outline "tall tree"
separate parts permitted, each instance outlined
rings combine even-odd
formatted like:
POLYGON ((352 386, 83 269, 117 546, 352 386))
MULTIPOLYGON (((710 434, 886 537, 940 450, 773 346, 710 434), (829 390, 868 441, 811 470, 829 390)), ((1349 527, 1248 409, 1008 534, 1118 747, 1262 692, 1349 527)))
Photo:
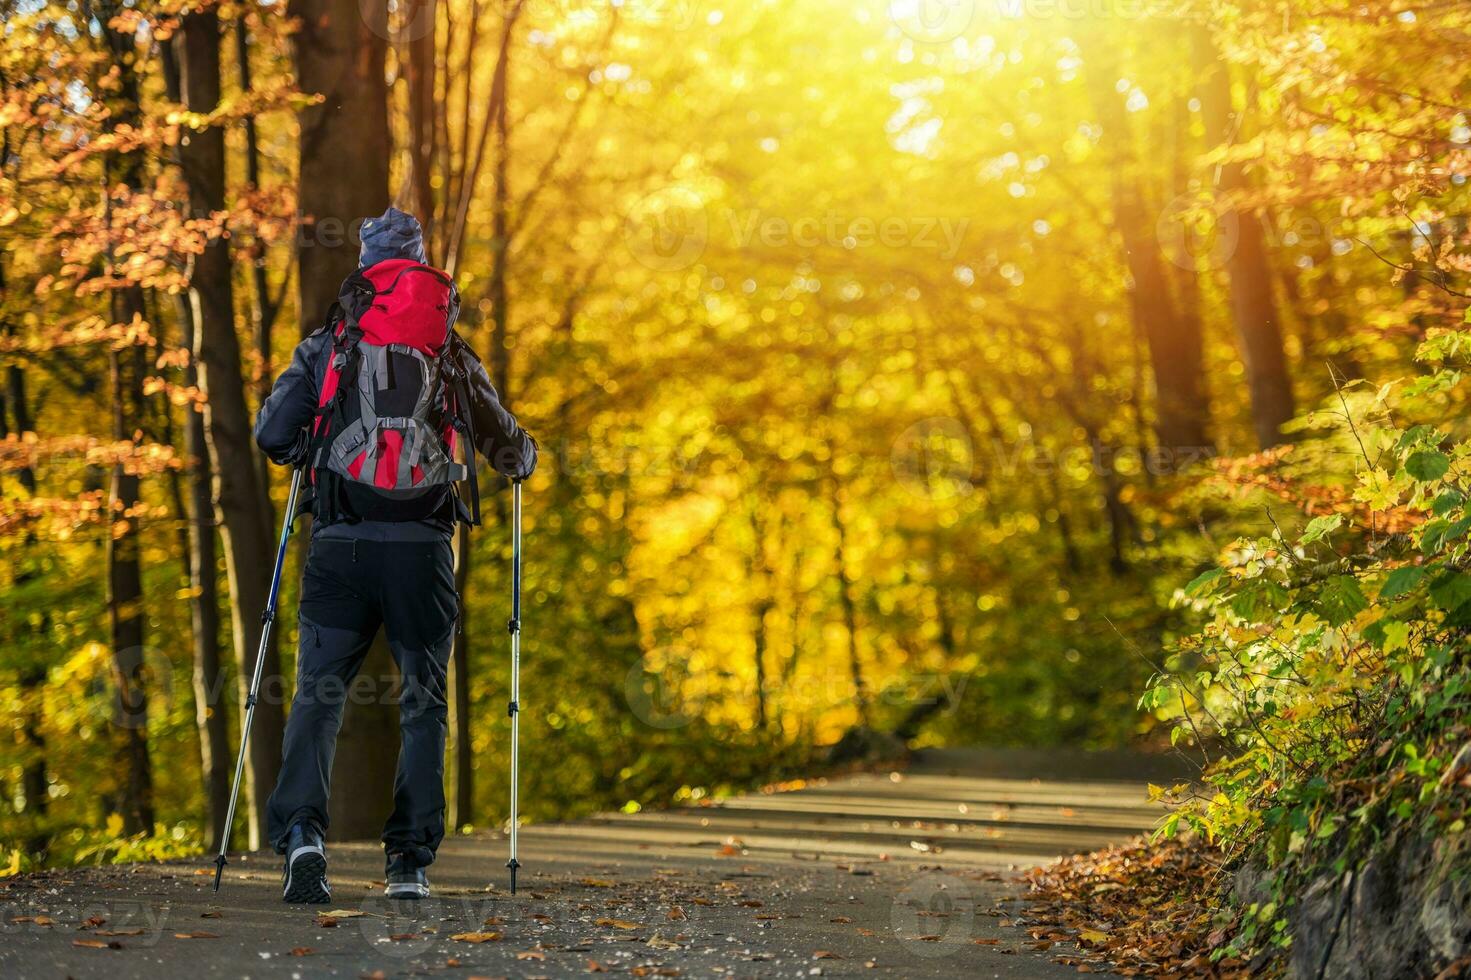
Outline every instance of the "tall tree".
MULTIPOLYGON (((253 445, 239 338, 236 330, 229 250, 223 227, 214 228, 202 252, 193 258, 189 277, 195 360, 205 404, 204 420, 212 472, 214 509, 220 519, 231 597, 233 633, 242 705, 254 672, 274 553, 271 522, 253 445)), ((208 114, 220 103, 220 23, 217 10, 209 8, 186 13, 176 38, 185 106, 193 113, 208 114)), ((257 703, 246 783, 249 844, 261 846, 266 800, 280 768, 284 710, 279 698, 266 696, 257 703)), ((179 148, 180 161, 188 188, 191 213, 200 219, 220 215, 226 207, 225 147, 222 129, 211 126, 192 132, 179 148)), ((279 677, 280 660, 273 638, 261 652, 263 677, 279 677)))
POLYGON ((1102 140, 1108 166, 1112 205, 1112 223, 1120 239, 1129 276, 1129 303, 1137 326, 1146 339, 1156 392, 1155 428, 1160 447, 1166 454, 1210 447, 1208 393, 1203 381, 1202 344, 1199 320, 1183 313, 1172 292, 1157 234, 1157 224, 1139 168, 1122 93, 1117 91, 1118 61, 1109 47, 1114 40, 1097 37, 1086 57, 1091 96, 1103 131, 1102 140))
MULTIPOLYGON (((1258 207, 1244 199, 1251 183, 1242 162, 1228 159, 1217 164, 1215 186, 1219 200, 1234 214, 1238 228, 1236 245, 1225 262, 1230 282, 1230 306, 1246 368, 1254 428, 1260 448, 1268 448, 1282 442, 1281 426, 1295 415, 1295 402, 1275 303, 1265 237, 1258 207)), ((1239 134, 1241 124, 1250 105, 1245 104, 1239 113, 1233 105, 1230 65, 1219 54, 1205 30, 1196 33, 1197 63, 1201 78, 1200 95, 1208 145, 1217 149, 1229 149, 1239 134)), ((1249 90, 1248 101, 1255 98, 1249 90)))
MULTIPOLYGON (((344 279, 357 265, 359 220, 380 214, 389 202, 390 142, 385 64, 389 25, 385 7, 381 17, 363 17, 355 0, 292 0, 288 11, 302 22, 292 47, 298 86, 305 92, 321 95, 323 100, 300 111, 299 204, 303 224, 298 261, 298 293, 303 335, 320 326, 344 279), (343 180, 342 161, 352 160, 353 179, 343 180)), ((372 696, 348 699, 333 769, 331 832, 338 839, 368 838, 380 833, 393 783, 398 725, 397 708, 386 686, 396 675, 382 639, 373 646, 363 666, 372 696)))
MULTIPOLYGON (((152 831, 154 819, 153 780, 147 739, 148 703, 144 641, 144 597, 140 561, 139 507, 142 481, 121 459, 113 465, 108 499, 110 522, 106 545, 107 593, 114 679, 119 697, 113 720, 122 733, 126 773, 121 803, 125 831, 132 834, 152 831)), ((143 387, 146 371, 145 344, 132 338, 113 346, 109 353, 112 435, 116 443, 136 443, 145 409, 143 387)), ((99 17, 117 81, 109 100, 107 128, 112 132, 137 127, 142 117, 136 63, 138 55, 134 34, 116 29, 112 22, 122 7, 109 2, 100 6, 99 17)), ((124 197, 142 192, 144 159, 138 150, 121 150, 105 156, 103 195, 111 242, 114 198, 119 189, 124 197)), ((110 290, 110 313, 113 324, 142 324, 145 317, 143 288, 116 272, 116 257, 109 248, 110 274, 122 280, 110 290)))
POLYGON ((303 91, 322 98, 299 113, 300 135, 298 145, 300 231, 298 261, 298 303, 303 337, 320 326, 345 277, 356 267, 360 220, 381 213, 388 204, 390 146, 385 61, 388 32, 385 7, 380 16, 364 17, 356 0, 291 0, 287 11, 302 24, 293 38, 292 51, 298 86, 303 91), (344 179, 344 161, 351 161, 352 179, 344 179))
MULTIPOLYGON (((211 469, 202 406, 190 402, 185 405, 184 442, 187 500, 176 507, 185 523, 181 550, 190 597, 192 652, 191 679, 200 752, 200 766, 207 807, 206 825, 211 851, 219 848, 227 829, 223 824, 228 807, 232 768, 226 707, 221 698, 224 689, 220 647, 219 583, 211 469)), ((185 389, 197 389, 199 382, 195 353, 194 307, 186 294, 175 297, 185 361, 182 373, 185 389)), ((171 102, 183 101, 181 69, 174 44, 161 45, 166 91, 171 102)))

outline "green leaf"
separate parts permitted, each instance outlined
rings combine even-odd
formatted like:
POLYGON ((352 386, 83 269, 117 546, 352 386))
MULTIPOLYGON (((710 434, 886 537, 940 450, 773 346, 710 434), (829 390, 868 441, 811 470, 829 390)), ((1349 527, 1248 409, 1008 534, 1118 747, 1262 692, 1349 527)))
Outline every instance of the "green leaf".
POLYGON ((1440 479, 1449 470, 1450 460, 1445 454, 1435 450, 1420 450, 1411 454, 1405 462, 1405 470, 1418 481, 1428 482, 1440 479))
POLYGON ((1343 519, 1341 515, 1334 514, 1315 518, 1310 521, 1299 540, 1299 544, 1305 546, 1323 539, 1343 524, 1343 519))
POLYGON ((1389 621, 1382 624, 1383 643, 1382 648, 1386 654, 1397 649, 1408 649, 1409 624, 1397 621, 1389 621))
POLYGON ((1423 577, 1426 570, 1420 566, 1406 566, 1392 570, 1379 590, 1378 598, 1382 601, 1391 600, 1405 594, 1415 588, 1423 577))
POLYGON ((1355 578, 1347 575, 1340 575, 1330 578, 1324 585, 1313 608, 1333 626, 1340 626, 1368 607, 1368 602, 1355 578))
POLYGON ((1430 595, 1438 607, 1447 611, 1453 611, 1471 599, 1471 575, 1457 572, 1453 572, 1438 579, 1430 585, 1430 595))
POLYGON ((1225 569, 1217 567, 1207 571, 1198 576, 1189 583, 1184 590, 1187 595, 1193 597, 1200 597, 1208 594, 1213 591, 1216 584, 1226 573, 1225 569))
POLYGON ((1466 498, 1456 489, 1447 489, 1437 496, 1432 505, 1432 509, 1436 516, 1445 517, 1457 507, 1462 505, 1466 498))
POLYGON ((1471 528, 1471 516, 1466 516, 1452 523, 1440 518, 1427 522, 1423 527, 1421 534, 1421 548, 1423 553, 1430 554, 1443 550, 1449 543, 1462 539, 1471 528))

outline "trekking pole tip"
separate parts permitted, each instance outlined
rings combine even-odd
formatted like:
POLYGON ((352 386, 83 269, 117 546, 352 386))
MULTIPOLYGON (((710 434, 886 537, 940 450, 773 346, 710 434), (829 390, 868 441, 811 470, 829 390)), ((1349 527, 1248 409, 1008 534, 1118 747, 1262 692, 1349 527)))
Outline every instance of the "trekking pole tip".
POLYGON ((513 858, 508 861, 506 866, 510 872, 510 891, 512 895, 516 895, 516 881, 517 871, 520 865, 517 859, 513 858))
POLYGON ((215 873, 213 885, 213 891, 218 892, 220 887, 222 874, 227 860, 224 854, 222 853, 215 858, 215 873))

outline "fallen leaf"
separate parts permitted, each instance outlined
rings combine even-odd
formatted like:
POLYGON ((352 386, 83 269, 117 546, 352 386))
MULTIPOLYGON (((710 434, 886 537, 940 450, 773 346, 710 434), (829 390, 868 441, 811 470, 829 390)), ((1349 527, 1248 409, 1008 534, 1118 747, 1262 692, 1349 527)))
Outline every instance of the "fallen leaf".
POLYGON ((647 945, 655 949, 672 950, 677 950, 681 949, 680 945, 676 942, 664 939, 657 932, 647 941, 647 945))
POLYGON ((588 887, 597 888, 612 888, 616 885, 613 881, 605 879, 586 877, 579 879, 580 884, 588 887))
POLYGON ((200 918, 221 918, 222 916, 221 912, 217 911, 206 911, 201 913, 200 918))
POLYGON ((91 928, 103 925, 107 921, 104 917, 98 916, 91 916, 82 923, 82 928, 91 928))
POLYGON ((405 941, 418 938, 419 933, 413 932, 406 933, 392 934, 389 938, 393 941, 405 941))
POLYGON ((516 956, 517 960, 530 960, 543 961, 547 958, 544 952, 535 950, 529 951, 517 951, 516 956))
POLYGON ((502 940, 503 936, 502 932, 486 931, 477 931, 454 934, 450 937, 452 940, 477 944, 502 940))
POLYGON ((837 953, 825 950, 818 950, 813 955, 813 959, 842 959, 842 957, 837 953))
POLYGON ((137 936, 145 934, 145 929, 141 927, 112 930, 98 930, 94 935, 103 936, 137 936))
POLYGON ((606 927, 613 927, 624 930, 634 930, 640 928, 640 924, 626 920, 607 918, 600 918, 594 921, 597 926, 606 927))
POLYGON ((216 939, 220 937, 214 933, 203 931, 195 931, 186 933, 175 933, 173 938, 182 939, 216 939))
POLYGON ((687 915, 684 909, 680 905, 675 905, 670 908, 666 918, 671 921, 679 921, 687 919, 687 915))
POLYGON ((360 917, 366 914, 360 910, 334 910, 321 914, 330 917, 338 919, 360 917))
POLYGON ((1085 929, 1080 931, 1079 935, 1079 939, 1084 942, 1095 944, 1107 942, 1109 935, 1095 929, 1085 929))
POLYGON ((845 916, 837 916, 830 919, 830 922, 840 924, 848 924, 852 922, 852 918, 845 916))
POLYGON ((323 928, 335 928, 338 924, 338 918, 328 915, 320 915, 316 917, 316 926, 323 928))
POLYGON ((122 944, 117 942, 104 942, 100 940, 92 939, 74 939, 71 945, 79 947, 101 949, 123 949, 122 944))
POLYGON ((296 947, 290 950, 290 955, 297 957, 302 957, 313 954, 315 950, 309 947, 296 947))

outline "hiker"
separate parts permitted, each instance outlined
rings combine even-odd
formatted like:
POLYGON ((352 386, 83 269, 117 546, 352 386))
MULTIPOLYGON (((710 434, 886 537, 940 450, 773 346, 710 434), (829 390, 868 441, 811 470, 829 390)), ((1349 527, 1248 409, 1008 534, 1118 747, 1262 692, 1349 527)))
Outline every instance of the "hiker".
POLYGON ((314 522, 300 593, 297 685, 283 741, 283 765, 268 804, 268 839, 285 858, 283 900, 325 904, 330 898, 324 844, 332 762, 347 691, 381 625, 401 676, 401 741, 391 814, 383 830, 388 897, 428 898, 427 869, 445 831, 444 766, 447 668, 459 612, 450 541, 457 521, 480 522, 473 453, 477 449, 501 475, 516 482, 528 478, 537 464, 537 444, 502 405, 479 358, 453 330, 460 298, 448 276, 425 263, 421 226, 413 216, 392 208, 362 225, 359 269, 345 280, 324 326, 297 345, 290 367, 277 379, 256 420, 255 441, 276 464, 308 467, 314 522), (453 459, 460 439, 468 466, 453 459))

